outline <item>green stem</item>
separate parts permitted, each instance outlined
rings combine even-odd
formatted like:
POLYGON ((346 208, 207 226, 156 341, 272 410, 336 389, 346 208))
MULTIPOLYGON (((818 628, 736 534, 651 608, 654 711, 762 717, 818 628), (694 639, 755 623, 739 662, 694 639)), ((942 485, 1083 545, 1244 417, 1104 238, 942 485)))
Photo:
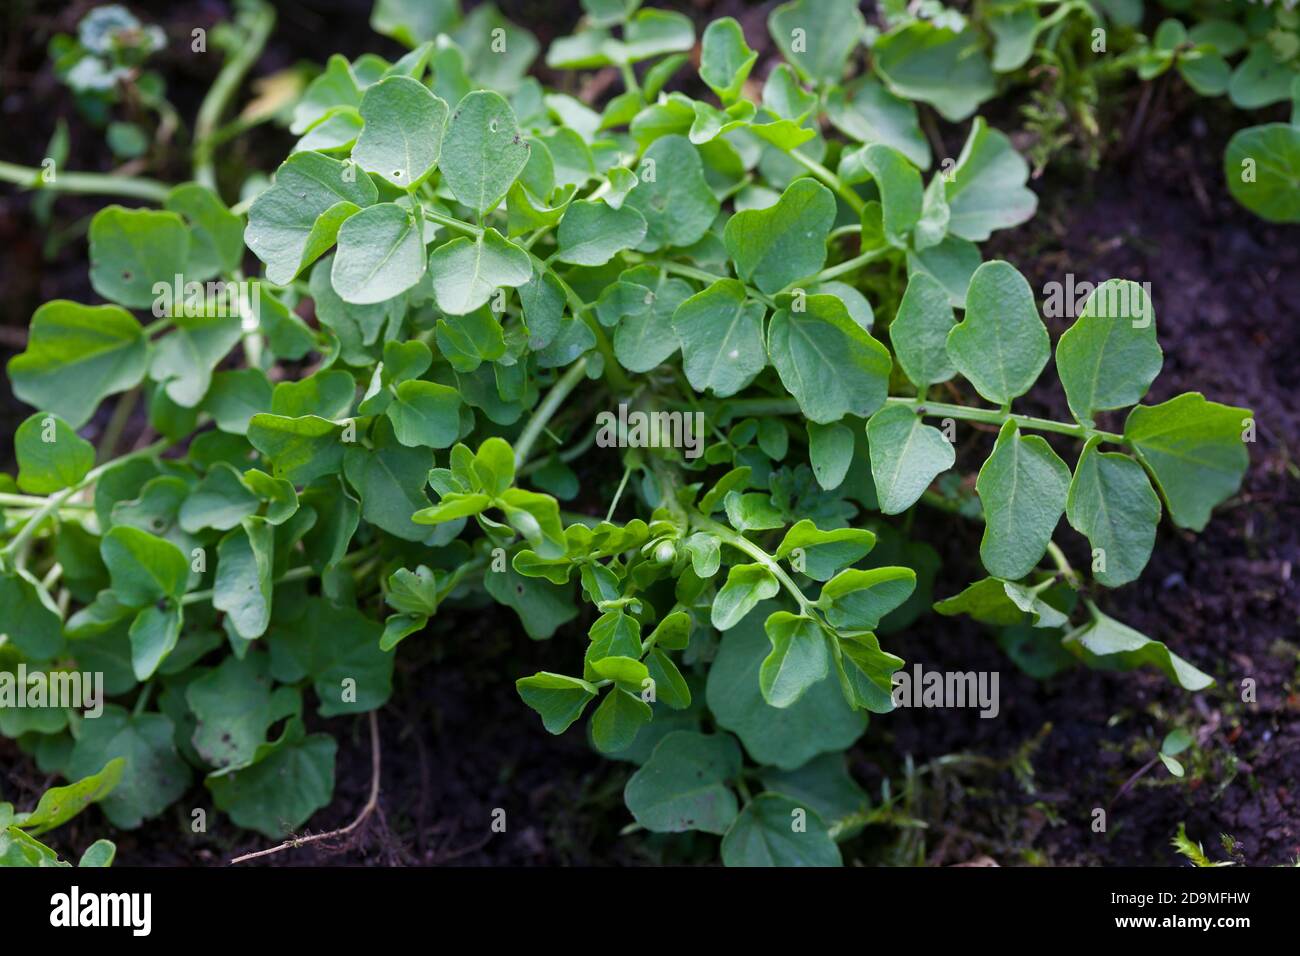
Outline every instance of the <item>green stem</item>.
POLYGON ((153 455, 167 448, 171 443, 168 439, 162 439, 150 445, 127 454, 93 468, 77 483, 47 498, 43 506, 39 508, 23 526, 5 548, 0 551, 0 561, 7 559, 19 551, 34 534, 41 523, 50 515, 57 512, 73 495, 94 483, 109 468, 117 464, 131 459, 153 455))
POLYGON ((425 218, 448 228, 462 232, 475 238, 480 237, 484 231, 482 227, 470 224, 453 217, 437 212, 426 207, 422 207, 425 218))
POLYGON ((42 170, 0 161, 0 182, 7 182, 26 188, 78 194, 118 196, 161 203, 172 189, 169 185, 152 179, 116 176, 111 174, 94 173, 56 172, 54 179, 48 182, 42 181, 42 170))
POLYGON ((1076 591, 1082 588, 1082 582, 1077 572, 1073 569, 1064 553, 1055 542, 1048 540, 1047 550, 1061 574, 1076 591))
POLYGON ((797 286, 803 283, 814 284, 827 281, 856 270, 862 266, 898 250, 891 247, 885 246, 865 252, 855 257, 823 270, 809 280, 803 280, 793 285, 797 286))
POLYGON ((690 516, 691 526, 697 529, 715 535, 723 542, 747 554, 771 572, 799 605, 801 613, 818 620, 815 604, 807 598, 799 587, 774 558, 758 545, 732 529, 696 512, 690 516))
POLYGON ((533 447, 551 419, 564 401, 585 375, 588 360, 587 356, 581 356, 556 382, 534 412, 515 444, 515 460, 517 468, 522 467, 529 457, 533 447))
POLYGON ((127 423, 136 406, 139 396, 139 388, 133 388, 119 398, 99 443, 98 454, 99 461, 105 461, 111 459, 127 423))
MULTIPOLYGON (((44 496, 4 493, 0 493, 0 507, 29 508, 41 508, 47 503, 48 498, 44 496)), ((90 509, 92 505, 72 502, 68 502, 60 507, 70 509, 90 509)))
MULTIPOLYGON (((1002 409, 985 409, 952 404, 924 401, 918 398, 891 396, 886 399, 887 404, 907 407, 924 417, 950 418, 977 422, 1000 426, 1009 420, 1016 422, 1018 427, 1067 435, 1085 440, 1094 434, 1113 444, 1127 445, 1127 439, 1121 434, 1088 428, 1081 425, 1008 412, 1002 409)), ((741 399, 728 402, 729 420, 736 418, 796 414, 801 411, 795 399, 765 399, 741 399)))
POLYGON ((788 151, 789 156, 809 170, 816 178, 820 180, 834 191, 860 216, 865 208, 865 202, 853 189, 845 184, 839 177, 824 166, 801 153, 796 148, 788 151))
POLYGON ((260 55, 275 23, 275 9, 267 3, 259 3, 251 8, 240 44, 225 62, 199 108, 195 123, 195 141, 192 156, 195 180, 216 192, 217 188, 213 159, 216 142, 214 138, 222 114, 247 72, 260 55))

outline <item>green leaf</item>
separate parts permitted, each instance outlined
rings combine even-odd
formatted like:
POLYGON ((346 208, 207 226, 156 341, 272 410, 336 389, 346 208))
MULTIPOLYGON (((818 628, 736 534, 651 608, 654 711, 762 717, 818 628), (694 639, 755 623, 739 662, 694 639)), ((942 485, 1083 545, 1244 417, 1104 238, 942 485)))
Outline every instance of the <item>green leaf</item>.
POLYGON ((624 791, 625 803, 637 822, 651 832, 676 833, 694 830, 718 834, 725 833, 737 816, 738 804, 735 795, 725 784, 740 774, 742 763, 741 752, 734 739, 725 734, 707 735, 690 731, 675 731, 662 738, 644 765, 629 779, 624 791))
POLYGON ((78 815, 81 811, 110 794, 121 780, 125 766, 125 760, 118 758, 109 761, 99 772, 80 779, 69 785, 49 788, 41 796, 35 809, 29 813, 16 814, 12 825, 21 828, 34 837, 60 826, 78 815))
POLYGON ((1152 666, 1186 690, 1199 691, 1214 684, 1214 679, 1170 651, 1165 644, 1151 639, 1103 613, 1090 603, 1091 620, 1087 625, 1072 632, 1063 641, 1064 646, 1091 668, 1114 670, 1129 670, 1144 666, 1152 666))
POLYGON ((397 203, 382 203, 363 210, 350 217, 337 231, 338 249, 331 272, 331 281, 336 292, 344 302, 361 305, 387 301, 404 292, 419 282, 425 272, 426 262, 422 223, 405 208, 397 203))
POLYGON ((273 463, 275 477, 281 477, 300 485, 306 484, 321 476, 337 472, 343 459, 344 447, 342 440, 343 427, 333 422, 316 416, 289 418, 268 414, 256 414, 249 420, 248 441, 273 463))
POLYGON ((342 418, 350 412, 356 393, 356 383, 350 373, 337 369, 318 371, 298 381, 281 381, 275 386, 269 409, 274 415, 293 418, 297 417, 314 416, 330 419, 342 418))
POLYGON ((721 279, 680 304, 672 314, 672 328, 681 344, 684 371, 691 386, 697 391, 711 390, 720 398, 730 397, 745 388, 768 363, 763 334, 764 305, 746 300, 745 286, 736 279, 721 279))
POLYGON ((947 235, 935 246, 908 251, 907 256, 909 277, 919 274, 926 274, 940 283, 948 294, 950 305, 964 309, 970 280, 981 263, 980 251, 975 244, 953 235, 947 235))
POLYGON ((836 207, 834 195, 817 181, 804 177, 796 180, 788 186, 776 205, 765 209, 751 209, 736 213, 728 221, 723 235, 739 276, 770 295, 796 281, 812 276, 821 269, 826 257, 826 240, 835 219, 836 207))
POLYGON ((925 20, 912 20, 879 37, 873 48, 873 66, 894 94, 905 99, 930 103, 949 122, 959 122, 973 114, 979 105, 994 95, 996 82, 977 32, 971 27, 958 33, 925 20))
POLYGON ((720 204, 707 182, 699 152, 683 135, 668 135, 655 140, 644 153, 637 169, 638 183, 627 195, 623 205, 640 213, 647 223, 647 235, 638 248, 644 252, 653 252, 665 247, 684 247, 696 242, 706 233, 720 209, 720 204))
POLYGON ((127 209, 115 204, 100 210, 92 219, 89 231, 91 283, 96 292, 105 298, 131 309, 148 309, 156 302, 155 283, 162 283, 170 290, 178 276, 184 276, 190 253, 190 235, 181 217, 173 212, 142 209, 127 209))
POLYGON ((443 142, 440 165, 444 181, 458 201, 481 216, 497 205, 523 170, 529 155, 529 145, 521 136, 514 113, 507 101, 497 93, 487 90, 479 90, 467 94, 456 106, 443 142))
POLYGON ((243 766, 226 768, 209 775, 205 782, 212 794, 216 807, 226 813, 237 826, 254 830, 272 839, 280 839, 300 828, 318 810, 329 804, 333 796, 337 743, 327 734, 306 735, 300 718, 292 718, 279 739, 259 746, 251 762, 243 766))
POLYGON ((848 413, 866 418, 885 402, 892 360, 887 349, 852 320, 841 300, 832 295, 818 294, 805 297, 805 312, 782 307, 772 317, 768 331, 768 352, 782 382, 797 401, 804 415, 816 423, 836 422, 848 413))
POLYGON ((35 495, 47 495, 75 485, 82 480, 94 465, 95 455, 94 447, 82 438, 60 417, 39 412, 23 421, 14 434, 14 452, 19 468, 17 482, 22 491, 35 495))
POLYGON ((203 401, 211 382, 213 370, 239 341, 242 333, 239 317, 179 317, 175 319, 176 330, 155 343, 149 369, 150 376, 165 387, 168 397, 180 407, 193 408, 203 401))
POLYGON ((999 405, 1007 404, 1030 389, 1050 357, 1049 337, 1037 310, 1032 290, 1023 275, 1006 261, 996 260, 982 264, 971 278, 964 321, 952 328, 947 337, 948 358, 986 400, 999 405))
POLYGON ((593 715, 590 723, 593 741, 597 749, 606 754, 619 752, 630 746, 641 726, 652 721, 652 709, 637 696, 616 686, 612 686, 593 715))
POLYGON ((167 210, 181 214, 190 224, 190 243, 189 260, 184 272, 187 279, 202 280, 226 272, 232 272, 240 267, 244 253, 243 220, 230 211, 214 191, 196 183, 186 183, 173 187, 163 203, 167 210))
POLYGON ((361 500, 364 520, 406 541, 432 542, 440 533, 416 525, 412 519, 417 512, 430 506, 426 492, 428 473, 433 461, 433 452, 426 447, 406 447, 396 439, 396 430, 387 418, 380 418, 372 429, 370 449, 351 444, 343 456, 343 470, 348 482, 356 491, 361 500))
POLYGON ((984 242, 993 231, 1018 225, 1032 218, 1037 208, 1037 196, 1025 186, 1029 176, 1029 167, 1004 134, 987 126, 983 117, 976 117, 956 165, 945 179, 944 189, 949 210, 948 230, 954 235, 975 242, 984 242))
POLYGON ((871 469, 880 509, 884 514, 899 514, 911 507, 922 495, 938 475, 954 465, 955 459, 954 447, 938 429, 925 424, 919 415, 905 405, 887 405, 875 413, 867 423, 871 469))
POLYGON ((759 673, 760 688, 764 698, 771 706, 784 709, 797 702, 810 687, 823 680, 828 675, 829 659, 825 637, 818 622, 811 618, 778 610, 768 617, 765 623, 765 630, 772 645, 772 650, 762 663, 759 673))
POLYGON ((910 380, 920 388, 945 381, 953 377, 957 370, 948 356, 946 346, 947 336, 956 323, 947 291, 941 283, 924 272, 915 272, 910 276, 896 315, 889 327, 890 340, 899 365, 910 380))
POLYGON ((1108 280, 1094 290, 1075 324, 1061 336, 1056 349, 1057 370, 1073 415, 1080 422, 1091 427, 1095 411, 1127 407, 1140 401, 1160 371, 1163 355, 1157 340, 1153 309, 1145 291, 1134 281, 1108 280))
POLYGON ((1233 105, 1240 109, 1251 110, 1284 101, 1290 97, 1296 73, 1293 64, 1287 63, 1278 58, 1266 40, 1256 40, 1251 45, 1246 57, 1236 65, 1228 85, 1228 95, 1233 105))
POLYGON ((566 544, 557 501, 552 496, 517 488, 509 488, 498 497, 498 505, 503 509, 508 523, 523 535, 533 550, 544 559, 562 557, 566 551, 566 544))
POLYGON ((515 610, 528 636, 536 641, 551 638, 559 627, 576 617, 578 613, 572 599, 572 586, 559 586, 546 581, 521 575, 511 566, 504 571, 489 573, 484 576, 485 589, 494 600, 515 610))
POLYGON ((559 248, 557 257, 558 261, 585 266, 602 266, 622 250, 634 248, 644 240, 647 230, 646 222, 640 213, 631 207, 613 208, 602 202, 579 201, 569 207, 560 223, 557 236, 559 248))
POLYGON ((724 17, 711 22, 703 33, 699 69, 700 76, 726 105, 738 99, 745 81, 757 60, 757 53, 747 45, 741 25, 733 17, 724 17))
POLYGON ((614 353, 620 364, 629 371, 646 372, 665 362, 680 346, 672 328, 672 318, 677 308, 690 297, 692 289, 685 281, 660 274, 652 266, 642 266, 623 274, 619 285, 633 289, 645 308, 637 314, 623 315, 614 334, 614 353))
POLYGON ((112 865, 116 852, 116 846, 110 841, 101 839, 95 841, 82 855, 77 865, 80 868, 106 868, 112 865))
POLYGON ((877 185, 883 210, 883 224, 886 235, 894 244, 901 246, 921 217, 923 194, 920 176, 916 169, 902 153, 885 144, 871 144, 863 152, 861 161, 877 185))
POLYGON ((295 682, 305 677, 311 680, 320 703, 319 714, 324 717, 362 713, 381 707, 391 697, 394 655, 383 651, 378 644, 382 629, 379 623, 354 608, 333 606, 323 598, 311 598, 298 619, 274 623, 268 635, 272 659, 272 674, 283 683, 295 682))
POLYGON ((307 151, 295 154, 278 168, 273 185, 259 196, 250 207, 244 237, 248 246, 266 265, 266 278, 277 284, 286 285, 333 245, 340 227, 349 216, 377 201, 377 189, 368 176, 358 174, 354 164, 338 161, 319 153, 307 151))
POLYGON ((43 661, 56 657, 64 647, 62 619, 57 607, 44 589, 24 571, 0 573, 0 631, 28 660, 43 661))
POLYGON ((409 447, 445 448, 451 446, 459 436, 461 399, 459 393, 451 387, 423 380, 418 379, 404 382, 396 386, 396 398, 385 411, 392 423, 395 436, 400 443, 409 447))
POLYGON ((714 628, 720 631, 726 631, 738 624, 762 601, 773 597, 780 591, 777 579, 763 564, 734 565, 730 570, 726 582, 715 598, 711 612, 711 621, 714 628))
MULTIPOLYGON (((667 654, 660 650, 660 645, 656 645, 646 657, 646 662, 649 678, 653 680, 658 701, 675 710, 687 710, 692 704, 692 695, 689 686, 677 666, 667 654)), ((671 644, 674 635, 670 632, 665 635, 671 644)), ((656 628, 655 633, 660 633, 660 628, 656 628)))
POLYGON ((876 534, 864 529, 842 528, 824 531, 817 528, 813 520, 804 518, 791 527, 784 537, 775 555, 778 560, 789 560, 795 570, 819 581, 827 581, 840 569, 855 562, 868 553, 875 544, 876 534))
POLYGON ((530 677, 522 678, 516 681, 516 688, 524 703, 541 715, 545 728, 552 734, 561 734, 581 716, 587 704, 597 696, 598 690, 585 680, 548 672, 540 672, 530 677))
POLYGON ((218 544, 216 577, 214 582, 213 607, 227 614, 236 633, 247 640, 257 639, 265 633, 270 622, 273 587, 274 528, 263 519, 247 518, 239 527, 225 535, 218 544))
POLYGON ((358 109, 365 124, 352 150, 352 158, 361 168, 377 174, 400 188, 410 189, 418 185, 433 170, 439 159, 449 106, 417 80, 404 76, 390 76, 365 90, 358 109))
POLYGON ((1014 582, 988 577, 971 584, 958 594, 934 604, 934 610, 944 616, 968 615, 975 620, 998 627, 1009 627, 1027 624, 1039 628, 1059 628, 1067 623, 1067 616, 1041 598, 1042 586, 1025 587, 1014 582))
POLYGON ((16 396, 30 405, 59 415, 74 429, 86 424, 104 397, 135 387, 143 378, 148 365, 147 340, 139 323, 126 311, 115 306, 87 306, 65 300, 54 300, 38 308, 32 318, 26 350, 10 360, 6 369, 16 396))
POLYGON ((807 426, 809 441, 809 459, 817 482, 823 489, 832 490, 840 486, 852 462, 855 442, 853 431, 846 425, 839 423, 825 425, 809 422, 807 426))
POLYGON ((135 829, 145 820, 158 816, 188 789, 191 777, 190 770, 177 752, 174 742, 175 731, 172 721, 162 714, 150 713, 131 715, 124 708, 109 704, 98 719, 84 721, 65 768, 66 777, 77 779, 99 772, 112 760, 123 757, 125 764, 121 781, 99 804, 112 825, 122 829, 135 829))
POLYGON ((837 628, 866 631, 875 629, 883 617, 906 601, 916 587, 916 573, 911 568, 887 566, 868 570, 849 569, 842 571, 825 584, 816 604, 825 611, 830 624, 837 628))
POLYGON ((1150 557, 1161 512, 1160 502, 1140 464, 1126 454, 1099 452, 1100 437, 1090 439, 1079 459, 1069 488, 1066 513, 1071 526, 1087 537, 1093 549, 1093 577, 1108 587, 1117 587, 1137 579, 1150 557))
POLYGON ((975 486, 987 521, 979 552, 984 566, 995 577, 1016 581, 1028 574, 1043 556, 1065 506, 1071 476, 1069 470, 1041 436, 1021 436, 1014 421, 1007 421, 1001 429, 993 451, 980 470, 975 486))
POLYGON ((762 492, 746 494, 732 492, 725 497, 724 504, 729 523, 739 531, 764 530, 783 527, 786 522, 785 516, 773 503, 770 495, 762 492))
POLYGON ((476 240, 461 236, 441 246, 430 255, 429 266, 438 306, 442 311, 454 315, 464 315, 487 304, 498 287, 517 287, 529 282, 532 276, 532 264, 527 252, 507 240, 489 226, 476 240))
POLYGON ((129 635, 133 673, 137 680, 144 681, 153 676, 159 667, 175 648, 178 642, 183 621, 182 607, 178 604, 171 604, 165 607, 151 606, 142 608, 129 628, 129 635))
POLYGON ((841 750, 853 743, 866 727, 866 717, 848 708, 834 680, 825 679, 808 690, 793 706, 783 709, 772 708, 763 698, 759 683, 759 671, 772 647, 760 622, 776 607, 770 603, 762 609, 767 613, 755 615, 723 635, 707 681, 707 704, 720 726, 737 734, 750 756, 758 763, 792 770, 822 752, 841 750))
POLYGON ((826 824, 834 829, 836 838, 842 839, 857 832, 858 827, 843 827, 840 822, 867 812, 871 801, 847 771, 845 754, 824 754, 793 770, 763 769, 761 779, 764 789, 794 800, 798 805, 816 812, 826 824))
POLYGON ((768 29, 783 57, 808 81, 823 85, 836 84, 842 77, 849 57, 865 37, 866 23, 853 0, 795 0, 774 9, 768 19, 768 29))
POLYGON ((1245 444, 1248 434, 1253 435, 1253 414, 1250 410, 1207 401, 1199 392, 1189 392, 1155 406, 1135 406, 1126 420, 1124 436, 1154 479, 1169 508, 1170 516, 1176 525, 1196 531, 1204 530, 1213 508, 1237 492, 1250 459, 1245 444))
POLYGON ((1281 123, 1269 123, 1240 130, 1230 139, 1224 154, 1224 171, 1229 192, 1241 205, 1269 222, 1289 223, 1300 222, 1300 127, 1281 123))
POLYGON ((892 93, 874 77, 868 75, 857 78, 843 88, 833 88, 828 92, 826 108, 829 121, 845 135, 863 143, 882 143, 899 151, 919 169, 929 168, 932 160, 929 142, 921 130, 915 104, 892 93))
POLYGON ((113 590, 122 602, 132 607, 143 607, 164 600, 178 600, 185 591, 189 575, 189 565, 186 557, 174 544, 141 530, 127 526, 118 526, 109 530, 102 538, 100 548, 101 556, 111 576, 113 590))
POLYGON ((300 694, 295 688, 281 687, 273 693, 269 654, 253 650, 242 659, 232 656, 189 683, 185 690, 185 700, 194 715, 196 723, 192 737, 195 750, 206 763, 218 769, 247 765, 255 758, 258 747, 266 743, 267 731, 275 722, 300 710, 300 694))
POLYGON ((229 463, 217 462, 180 505, 178 516, 181 528, 191 535, 208 528, 227 531, 237 526, 244 518, 256 513, 259 503, 257 497, 243 482, 239 470, 229 463))
POLYGON ((212 376, 212 382, 200 408, 213 417, 221 431, 233 434, 248 434, 248 423, 257 412, 270 411, 270 398, 272 394, 272 387, 265 373, 259 368, 237 368, 227 372, 218 372, 212 376))
POLYGON ((761 793, 745 807, 723 838, 721 852, 724 865, 730 867, 842 867, 841 854, 823 822, 816 812, 785 796, 769 793, 761 793))

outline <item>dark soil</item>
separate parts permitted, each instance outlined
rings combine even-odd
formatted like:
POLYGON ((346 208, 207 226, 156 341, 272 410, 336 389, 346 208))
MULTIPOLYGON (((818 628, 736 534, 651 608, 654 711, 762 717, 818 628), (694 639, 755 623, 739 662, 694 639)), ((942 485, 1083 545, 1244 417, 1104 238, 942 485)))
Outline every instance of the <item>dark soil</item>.
MULTIPOLYGON (((983 255, 1012 260, 1040 292, 1046 282, 1117 277, 1151 282, 1165 365, 1148 401, 1190 390, 1255 411, 1259 434, 1243 489, 1195 536, 1163 523, 1151 563, 1139 582, 1099 596, 1102 609, 1168 646, 1220 681, 1211 691, 1189 696, 1154 673, 1071 670, 1041 683, 1019 672, 987 632, 965 620, 930 616, 884 643, 925 668, 1001 672, 1000 719, 980 720, 961 710, 903 710, 875 721, 851 755, 852 771, 877 799, 884 781, 925 829, 871 828, 844 848, 850 861, 956 863, 988 858, 1000 864, 1169 865, 1181 860, 1168 845, 1179 823, 1218 860, 1221 832, 1234 838, 1234 858, 1259 866, 1291 863, 1300 855, 1300 598, 1292 575, 1300 562, 1300 474, 1292 458, 1299 443, 1300 229, 1269 226, 1237 207, 1222 184, 1222 145, 1243 119, 1175 94, 1158 100, 1132 150, 1112 154, 1095 175, 1053 166, 1035 184, 1042 208, 1028 225, 996 236, 983 255), (1175 725, 1194 731, 1198 742, 1184 781, 1174 780, 1158 763, 1124 790, 1175 725), (1241 702, 1245 678, 1255 681, 1256 702, 1241 702), (1095 808, 1107 810, 1106 831, 1092 830, 1095 808)), ((340 847, 317 843, 268 858, 271 864, 618 864, 664 859, 662 844, 617 832, 629 821, 620 796, 627 768, 594 755, 577 732, 552 738, 518 699, 512 681, 538 669, 561 669, 574 652, 575 629, 539 645, 523 639, 513 614, 490 606, 440 615, 435 631, 404 644, 393 701, 381 712, 382 793, 378 811, 340 847), (497 808, 506 813, 506 833, 490 828, 497 808)), ((32 310, 51 297, 91 300, 77 223, 103 204, 99 199, 60 198, 54 219, 74 237, 49 261, 28 199, 6 188, 0 198, 0 361, 19 349, 32 310)), ((57 115, 67 115, 72 132, 71 169, 104 168, 98 134, 80 123, 43 61, 50 29, 70 30, 89 3, 77 3, 53 18, 12 6, 1 47, 6 81, 0 116, 12 131, 3 160, 37 163, 57 115)), ((280 4, 280 25, 257 71, 260 75, 328 51, 393 53, 397 48, 367 30, 368 0, 280 4)), ((116 834, 122 864, 215 864, 268 843, 218 821, 207 835, 190 834, 188 809, 178 809, 138 831, 116 834)), ((369 795, 371 756, 366 718, 328 722, 340 745, 335 801, 311 821, 316 833, 353 821, 369 795)), ((936 511, 918 514, 914 534, 940 548, 944 561, 935 597, 953 593, 975 577, 979 527, 936 511)), ((174 57, 161 66, 181 115, 191 116, 218 62, 174 57)), ((569 31, 577 11, 528 2, 500 5, 543 39, 569 31)), ((46 783, 7 741, 0 741, 3 789, 9 799, 30 800, 46 783)), ((176 37, 224 15, 223 3, 203 2, 154 14, 176 37)), ((690 8, 740 18, 756 47, 768 8, 727 2, 690 8)), ((105 830, 93 809, 54 835, 59 846, 81 847, 105 830)), ((1024 411, 1067 418, 1063 396, 1055 384, 1030 394, 1024 411)), ((284 153, 288 141, 264 128, 246 159, 265 167, 284 153)), ((0 386, 0 449, 27 412, 13 397, 0 386)), ((963 432, 961 456, 977 464, 992 436, 963 432)), ((183 178, 185 157, 179 150, 151 175, 183 178)), ((1059 535, 1072 560, 1084 567, 1083 540, 1068 530, 1059 535)), ((948 129, 953 156, 965 131, 948 129)), ((1054 339, 1069 320, 1048 320, 1054 339)))

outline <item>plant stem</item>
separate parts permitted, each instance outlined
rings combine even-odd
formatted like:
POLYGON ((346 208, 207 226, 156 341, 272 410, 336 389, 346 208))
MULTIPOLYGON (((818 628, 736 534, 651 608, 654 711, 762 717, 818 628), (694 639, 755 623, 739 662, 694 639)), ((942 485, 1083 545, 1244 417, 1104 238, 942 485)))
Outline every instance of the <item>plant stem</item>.
MULTIPOLYGON (((47 497, 42 496, 8 493, 0 493, 0 507, 31 508, 41 508, 47 503, 47 497)), ((72 502, 67 502, 60 507, 70 509, 89 509, 92 505, 72 502)))
POLYGON ((806 616, 818 619, 814 603, 808 600, 799 587, 774 558, 758 545, 732 529, 696 512, 690 516, 692 526, 699 530, 715 535, 723 542, 744 552, 771 572, 798 604, 801 612, 806 616))
POLYGON ((4 549, 0 550, 0 561, 7 559, 19 551, 32 536, 45 518, 59 510, 74 494, 91 485, 110 467, 131 459, 153 455, 169 447, 171 443, 169 439, 162 439, 154 443, 91 469, 79 482, 45 499, 44 505, 37 510, 4 549))
POLYGON ((892 247, 886 246, 865 252, 855 257, 823 270, 811 279, 812 283, 823 282, 854 271, 862 266, 891 253, 898 251, 892 247))
POLYGON ((251 8, 242 41, 225 62, 199 108, 195 123, 195 140, 192 157, 195 181, 217 192, 217 186, 213 161, 213 154, 216 144, 214 138, 222 113, 247 72, 260 55, 275 23, 275 9, 269 4, 262 2, 251 8))
POLYGON ((480 237, 484 231, 481 227, 470 224, 451 216, 446 215, 422 206, 422 210, 426 219, 448 228, 462 232, 475 238, 480 237))
POLYGON ((823 165, 801 153, 796 148, 788 151, 789 156, 809 170, 814 176, 832 189, 860 216, 865 208, 865 203, 863 199, 832 172, 823 165))
POLYGON ((516 468, 521 467, 528 459, 534 445, 565 399, 582 379, 586 371, 588 360, 587 356, 581 356, 556 382, 534 412, 515 444, 515 458, 516 468))
MULTIPOLYGON (((952 404, 924 401, 918 398, 891 396, 886 399, 887 404, 907 407, 926 417, 949 418, 972 421, 1000 426, 1010 419, 1022 428, 1068 435, 1082 439, 1095 435, 1114 444, 1127 445, 1127 439, 1120 434, 1088 428, 1079 424, 1063 422, 1008 412, 1002 409, 986 409, 952 404)), ((797 414, 801 411, 795 399, 741 399, 728 402, 729 419, 773 415, 797 414)))
POLYGON ((26 188, 78 194, 118 196, 162 203, 171 189, 169 185, 152 179, 116 176, 111 174, 93 173, 56 172, 54 179, 48 182, 41 181, 42 170, 4 162, 0 162, 0 182, 7 182, 26 188))

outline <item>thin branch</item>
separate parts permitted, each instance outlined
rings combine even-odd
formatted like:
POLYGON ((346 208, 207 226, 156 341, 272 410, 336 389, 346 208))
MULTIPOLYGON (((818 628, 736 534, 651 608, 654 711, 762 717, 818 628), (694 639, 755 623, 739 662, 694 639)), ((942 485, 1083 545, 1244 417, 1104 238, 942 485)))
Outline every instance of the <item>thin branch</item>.
POLYGON ((328 839, 344 837, 362 825, 377 808, 380 794, 381 760, 381 752, 376 711, 370 711, 369 718, 372 753, 372 778, 369 798, 357 817, 345 827, 324 833, 289 840, 272 848, 243 855, 230 860, 230 866, 258 858, 269 856, 285 850, 328 839))

